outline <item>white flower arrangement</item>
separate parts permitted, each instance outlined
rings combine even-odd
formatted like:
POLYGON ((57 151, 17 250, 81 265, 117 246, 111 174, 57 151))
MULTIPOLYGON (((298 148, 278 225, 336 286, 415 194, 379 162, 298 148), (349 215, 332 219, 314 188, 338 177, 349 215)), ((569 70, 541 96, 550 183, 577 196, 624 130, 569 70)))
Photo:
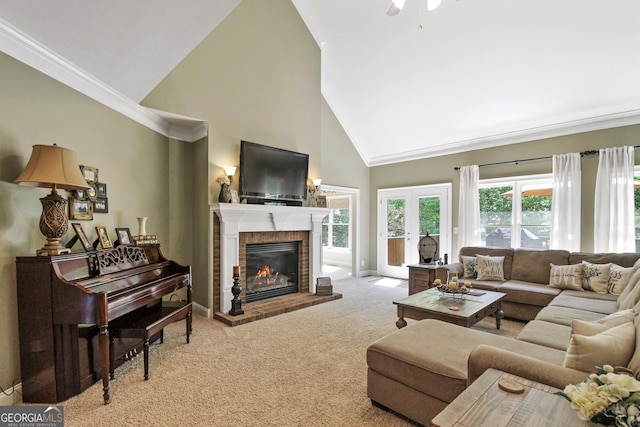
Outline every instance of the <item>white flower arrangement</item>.
POLYGON ((596 373, 592 374, 582 383, 566 386, 562 392, 555 393, 565 398, 571 403, 571 407, 576 410, 579 418, 604 425, 614 425, 620 427, 640 427, 640 381, 625 373, 615 373, 613 366, 605 365, 601 368, 596 366, 596 373))
POLYGON ((223 174, 218 177, 216 181, 219 185, 230 185, 230 181, 228 177, 228 176, 223 174))

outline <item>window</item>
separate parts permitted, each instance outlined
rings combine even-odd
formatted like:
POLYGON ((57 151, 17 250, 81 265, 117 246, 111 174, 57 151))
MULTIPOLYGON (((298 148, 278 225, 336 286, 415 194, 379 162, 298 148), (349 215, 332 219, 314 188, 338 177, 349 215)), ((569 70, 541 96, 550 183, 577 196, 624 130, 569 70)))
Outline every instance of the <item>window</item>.
POLYGON ((636 165, 634 175, 634 204, 635 232, 636 252, 640 252, 640 167, 636 165))
POLYGON ((334 196, 336 197, 327 196, 327 207, 331 209, 330 213, 323 221, 322 245, 326 248, 333 248, 350 249, 351 235, 350 211, 351 209, 350 203, 351 199, 349 196, 334 196))
POLYGON ((482 180, 479 184, 481 239, 484 246, 536 248, 549 248, 551 217, 552 179, 550 175, 532 177, 520 177, 497 180, 482 180))

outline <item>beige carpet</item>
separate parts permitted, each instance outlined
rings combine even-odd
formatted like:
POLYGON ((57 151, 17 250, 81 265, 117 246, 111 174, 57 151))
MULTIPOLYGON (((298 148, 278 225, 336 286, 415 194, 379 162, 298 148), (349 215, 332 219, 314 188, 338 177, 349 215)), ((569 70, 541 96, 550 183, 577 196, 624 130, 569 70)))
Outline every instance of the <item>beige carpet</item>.
MULTIPOLYGON (((165 343, 151 345, 150 380, 143 381, 142 356, 124 364, 116 372, 116 379, 111 382, 112 403, 102 405, 101 383, 97 383, 80 395, 64 402, 66 426, 216 426, 411 426, 411 422, 372 406, 366 395, 366 347, 375 340, 395 330, 396 312, 392 301, 407 295, 407 287, 389 287, 363 279, 343 279, 334 283, 334 290, 343 294, 342 299, 235 327, 228 327, 217 321, 195 316, 191 344, 184 342, 184 322, 171 325, 165 330, 165 343)), ((495 322, 493 318, 480 321, 476 328, 513 337, 523 325, 517 322, 504 321, 500 331, 495 330, 495 322)))

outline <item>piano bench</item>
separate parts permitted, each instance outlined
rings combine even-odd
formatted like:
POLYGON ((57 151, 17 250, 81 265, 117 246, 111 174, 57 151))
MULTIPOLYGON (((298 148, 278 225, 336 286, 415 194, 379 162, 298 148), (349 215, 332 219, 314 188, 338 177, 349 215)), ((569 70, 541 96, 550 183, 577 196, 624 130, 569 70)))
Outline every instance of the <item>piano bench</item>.
POLYGON ((110 346, 110 373, 111 379, 114 379, 115 364, 114 340, 117 338, 139 338, 143 340, 144 364, 144 379, 148 381, 149 375, 149 351, 150 339, 159 332, 161 333, 160 342, 163 343, 163 331, 164 327, 179 320, 186 319, 186 342, 190 344, 190 335, 192 327, 192 303, 186 301, 183 305, 177 306, 173 303, 157 308, 153 308, 134 316, 129 317, 125 319, 118 319, 114 324, 109 326, 110 346))

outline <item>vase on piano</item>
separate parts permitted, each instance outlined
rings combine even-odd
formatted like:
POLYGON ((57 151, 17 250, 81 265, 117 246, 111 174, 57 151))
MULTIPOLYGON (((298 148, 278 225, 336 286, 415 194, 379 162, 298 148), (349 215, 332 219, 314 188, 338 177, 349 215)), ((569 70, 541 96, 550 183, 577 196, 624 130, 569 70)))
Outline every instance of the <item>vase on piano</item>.
POLYGON ((140 236, 144 236, 147 234, 146 231, 146 225, 147 217, 138 217, 137 220, 138 220, 139 230, 138 235, 140 236))

